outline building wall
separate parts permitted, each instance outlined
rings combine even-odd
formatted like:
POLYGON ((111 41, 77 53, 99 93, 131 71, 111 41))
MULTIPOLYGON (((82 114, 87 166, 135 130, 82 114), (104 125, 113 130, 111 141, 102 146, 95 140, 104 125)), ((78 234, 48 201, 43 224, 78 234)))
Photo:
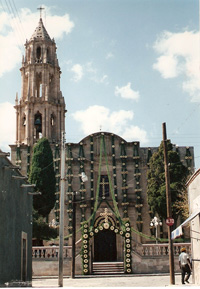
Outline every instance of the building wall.
POLYGON ((20 177, 23 176, 15 169, 11 169, 12 165, 10 161, 5 157, 0 156, 0 225, 0 286, 6 283, 10 283, 18 281, 24 281, 28 284, 30 284, 32 279, 32 211, 32 196, 27 193, 32 189, 24 188, 19 187, 27 181, 19 179, 13 179, 13 175, 20 177), (26 251, 26 263, 25 268, 27 277, 23 278, 22 267, 22 247, 23 239, 25 240, 27 248, 26 251))
MULTIPOLYGON (((191 241, 192 249, 193 269, 193 281, 196 285, 200 285, 200 215, 198 214, 190 223, 190 227, 191 241)), ((195 211, 200 210, 200 169, 198 169, 191 178, 188 183, 189 206, 190 210, 190 215, 195 212, 195 211)))

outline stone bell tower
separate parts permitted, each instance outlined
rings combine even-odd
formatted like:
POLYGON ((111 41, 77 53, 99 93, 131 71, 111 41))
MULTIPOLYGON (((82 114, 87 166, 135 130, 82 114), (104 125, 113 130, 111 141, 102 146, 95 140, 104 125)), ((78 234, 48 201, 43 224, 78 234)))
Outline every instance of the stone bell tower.
POLYGON ((11 158, 13 163, 20 166, 23 174, 27 174, 29 170, 30 160, 33 145, 40 137, 46 137, 52 145, 55 144, 59 144, 61 139, 61 133, 65 128, 65 102, 60 89, 60 79, 61 71, 58 62, 56 51, 56 44, 53 38, 51 39, 45 28, 41 16, 38 25, 29 41, 26 39, 25 48, 25 55, 22 59, 21 76, 21 96, 19 100, 16 94, 15 106, 16 112, 16 144, 11 146, 11 158))

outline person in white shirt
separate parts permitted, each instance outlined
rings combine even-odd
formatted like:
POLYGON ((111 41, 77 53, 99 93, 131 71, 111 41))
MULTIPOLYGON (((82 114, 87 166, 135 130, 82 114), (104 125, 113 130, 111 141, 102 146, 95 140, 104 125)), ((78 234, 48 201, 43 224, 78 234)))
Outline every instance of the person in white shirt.
POLYGON ((189 281, 188 281, 191 274, 191 265, 190 261, 189 256, 186 252, 186 249, 184 248, 181 249, 181 254, 179 256, 179 265, 181 270, 182 276, 182 284, 185 284, 185 282, 189 283, 189 281), (187 274, 186 278, 185 279, 186 272, 187 274))

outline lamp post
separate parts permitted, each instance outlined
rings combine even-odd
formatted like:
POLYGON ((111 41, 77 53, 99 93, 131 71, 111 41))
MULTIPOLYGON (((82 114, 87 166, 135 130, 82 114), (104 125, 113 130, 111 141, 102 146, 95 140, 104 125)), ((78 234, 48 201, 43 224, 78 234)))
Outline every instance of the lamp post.
POLYGON ((156 231, 156 245, 158 242, 158 226, 162 226, 162 223, 156 216, 151 220, 150 225, 150 226, 155 227, 156 231))

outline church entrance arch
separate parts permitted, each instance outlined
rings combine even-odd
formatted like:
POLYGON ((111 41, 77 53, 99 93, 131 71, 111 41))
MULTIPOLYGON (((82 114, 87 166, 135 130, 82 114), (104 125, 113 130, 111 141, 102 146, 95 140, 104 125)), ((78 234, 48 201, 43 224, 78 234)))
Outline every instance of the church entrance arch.
POLYGON ((116 237, 116 233, 115 232, 108 229, 102 229, 104 230, 100 230, 94 237, 94 261, 97 262, 107 262, 116 261, 117 259, 116 237))
POLYGON ((112 262, 117 261, 117 244, 116 231, 115 233, 114 229, 116 226, 115 220, 113 219, 112 214, 113 213, 109 212, 108 208, 104 208, 104 212, 100 213, 100 216, 96 218, 94 233, 95 231, 94 238, 94 255, 93 261, 96 262, 112 262))

